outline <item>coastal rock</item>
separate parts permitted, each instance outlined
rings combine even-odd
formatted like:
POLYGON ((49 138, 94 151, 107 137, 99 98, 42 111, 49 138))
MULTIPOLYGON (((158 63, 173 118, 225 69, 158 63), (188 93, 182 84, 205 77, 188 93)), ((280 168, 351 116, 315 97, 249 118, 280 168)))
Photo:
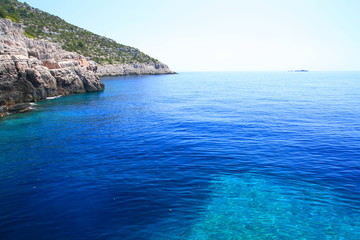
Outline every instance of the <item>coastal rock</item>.
POLYGON ((167 65, 161 63, 153 64, 138 63, 134 64, 113 64, 99 65, 97 68, 97 74, 100 76, 115 76, 136 75, 146 75, 167 74, 173 74, 176 72, 171 71, 167 65))
POLYGON ((16 113, 23 112, 30 110, 31 105, 29 104, 31 103, 18 103, 20 104, 16 104, 9 107, 8 112, 12 113, 16 113))
POLYGON ((28 103, 60 95, 99 91, 103 90, 104 86, 95 72, 96 68, 95 64, 90 64, 84 57, 76 53, 63 50, 59 45, 41 40, 30 39, 24 36, 24 31, 21 24, 14 23, 7 19, 0 19, 0 116, 3 116, 10 112, 20 112, 29 108, 28 103))

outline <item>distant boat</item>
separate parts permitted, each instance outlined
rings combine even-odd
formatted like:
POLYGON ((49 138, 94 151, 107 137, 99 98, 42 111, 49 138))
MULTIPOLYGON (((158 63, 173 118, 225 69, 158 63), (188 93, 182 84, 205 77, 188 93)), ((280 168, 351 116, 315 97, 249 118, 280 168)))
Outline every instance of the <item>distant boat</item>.
POLYGON ((289 72, 310 72, 307 70, 289 70, 289 72))

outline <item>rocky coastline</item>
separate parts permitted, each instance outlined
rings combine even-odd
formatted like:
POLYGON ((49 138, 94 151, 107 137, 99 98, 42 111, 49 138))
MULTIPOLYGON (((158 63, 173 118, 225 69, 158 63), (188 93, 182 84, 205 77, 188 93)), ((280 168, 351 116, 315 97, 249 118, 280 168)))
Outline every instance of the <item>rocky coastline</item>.
POLYGON ((7 19, 0 19, 0 116, 25 111, 29 109, 31 103, 51 97, 70 94, 99 91, 103 90, 104 86, 95 72, 96 66, 89 62, 82 56, 76 53, 66 51, 60 48, 57 44, 25 37, 23 28, 21 24, 15 23, 7 19))
POLYGON ((116 76, 138 75, 147 75, 168 74, 175 74, 175 72, 171 71, 167 65, 161 63, 153 64, 133 63, 135 64, 114 64, 98 65, 96 73, 101 77, 116 76))
POLYGON ((98 65, 94 62, 88 60, 83 56, 77 53, 63 50, 58 44, 42 40, 31 39, 25 36, 23 26, 6 19, 0 19, 0 117, 13 113, 23 112, 29 110, 32 102, 34 102, 61 95, 100 91, 104 90, 104 85, 100 80, 99 76, 114 76, 137 75, 162 74, 170 74, 174 73, 164 64, 118 64, 98 65))

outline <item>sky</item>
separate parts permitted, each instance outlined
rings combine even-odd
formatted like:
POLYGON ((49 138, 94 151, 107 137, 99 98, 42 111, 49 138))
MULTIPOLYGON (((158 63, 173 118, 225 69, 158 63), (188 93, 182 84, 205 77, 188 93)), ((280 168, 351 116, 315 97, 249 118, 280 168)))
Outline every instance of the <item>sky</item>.
POLYGON ((317 70, 360 70, 360 0, 354 0, 169 0, 50 0, 25 0, 30 5, 60 17, 68 22, 103 36, 109 37, 122 44, 134 47, 168 65, 172 70, 180 72, 192 71, 276 71, 300 69, 317 70))

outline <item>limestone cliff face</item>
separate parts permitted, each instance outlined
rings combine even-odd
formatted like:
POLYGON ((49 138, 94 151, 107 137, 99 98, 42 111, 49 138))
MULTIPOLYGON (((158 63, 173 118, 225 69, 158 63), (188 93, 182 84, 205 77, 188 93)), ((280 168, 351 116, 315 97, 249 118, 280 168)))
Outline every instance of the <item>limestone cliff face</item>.
POLYGON ((115 76, 136 75, 145 75, 166 74, 172 74, 176 72, 171 71, 167 65, 163 64, 143 64, 137 63, 135 64, 115 64, 99 65, 97 69, 97 74, 100 76, 115 76))
POLYGON ((59 45, 43 41, 26 38, 23 33, 22 25, 18 24, 6 19, 0 19, 0 116, 3 116, 10 112, 18 112, 26 110, 30 102, 33 102, 55 96, 87 92, 100 91, 104 89, 104 85, 100 81, 95 72, 96 67, 93 63, 89 62, 81 55, 61 49, 59 45))

